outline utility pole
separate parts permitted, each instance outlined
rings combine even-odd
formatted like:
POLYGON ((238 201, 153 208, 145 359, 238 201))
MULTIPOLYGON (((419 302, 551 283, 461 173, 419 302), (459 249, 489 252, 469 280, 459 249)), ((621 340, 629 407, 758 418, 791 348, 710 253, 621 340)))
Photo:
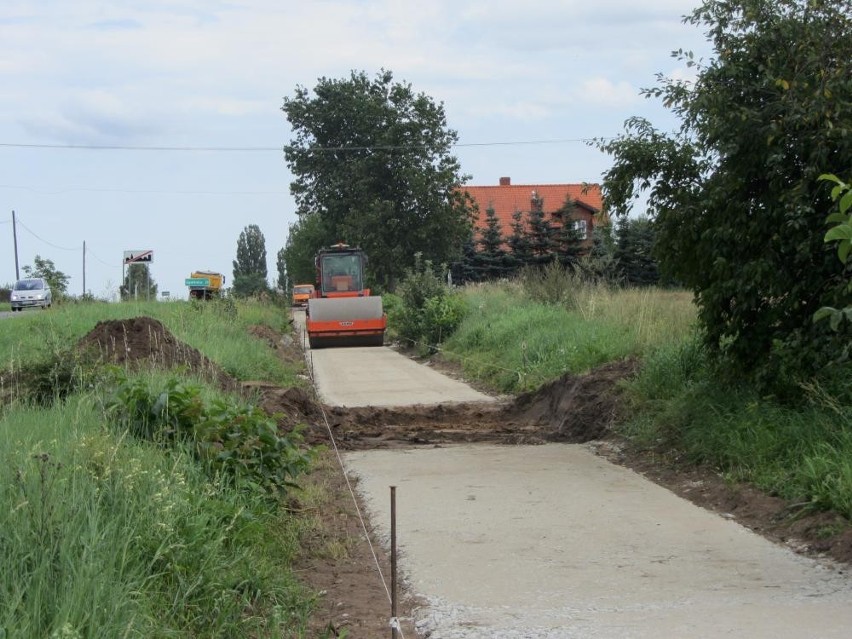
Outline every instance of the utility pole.
POLYGON ((20 279, 19 269, 18 252, 17 238, 16 231, 16 221, 15 212, 13 209, 12 214, 13 234, 14 250, 15 258, 16 280, 20 279))
POLYGON ((83 295, 85 298, 86 292, 86 242, 84 239, 83 244, 83 268, 82 272, 83 286, 83 295))

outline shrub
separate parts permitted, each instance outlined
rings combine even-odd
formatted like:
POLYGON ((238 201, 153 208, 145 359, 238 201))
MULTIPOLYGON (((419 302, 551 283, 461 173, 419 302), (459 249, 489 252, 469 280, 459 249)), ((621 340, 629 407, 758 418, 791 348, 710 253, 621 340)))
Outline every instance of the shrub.
POLYGON ((304 448, 300 428, 285 434, 279 433, 276 419, 259 408, 240 404, 229 396, 221 396, 208 403, 202 398, 200 387, 169 379, 163 391, 151 391, 143 378, 126 381, 120 384, 108 406, 117 426, 129 431, 133 436, 163 444, 186 442, 211 475, 223 477, 242 487, 260 487, 272 493, 283 491, 296 485, 293 481, 298 475, 308 470, 313 457, 313 451, 304 448))
POLYGON ((569 311, 578 310, 586 299, 597 291, 609 290, 605 281, 595 281, 595 277, 583 272, 582 267, 566 267, 554 261, 543 268, 535 267, 527 267, 520 272, 519 281, 523 292, 531 301, 554 305, 560 305, 569 311))
POLYGON ((431 261, 421 259, 419 252, 415 257, 415 267, 407 271, 398 291, 401 301, 401 307, 389 314, 392 323, 399 336, 412 344, 431 350, 457 328, 466 313, 466 304, 460 296, 453 294, 451 290, 434 271, 431 261))
POLYGON ((422 310, 423 328, 423 339, 429 344, 441 344, 446 337, 453 333, 460 324, 467 312, 467 306, 463 298, 457 295, 450 294, 428 298, 425 302, 422 310))

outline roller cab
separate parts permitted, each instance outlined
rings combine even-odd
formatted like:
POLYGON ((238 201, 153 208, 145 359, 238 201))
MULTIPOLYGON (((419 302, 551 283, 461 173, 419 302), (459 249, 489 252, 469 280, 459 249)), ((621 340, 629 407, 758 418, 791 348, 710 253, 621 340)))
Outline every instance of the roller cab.
POLYGON ((317 283, 313 296, 307 302, 306 327, 311 348, 346 346, 382 346, 387 323, 380 296, 371 296, 369 289, 364 287, 364 277, 366 258, 362 250, 339 244, 320 251, 316 257, 317 283))

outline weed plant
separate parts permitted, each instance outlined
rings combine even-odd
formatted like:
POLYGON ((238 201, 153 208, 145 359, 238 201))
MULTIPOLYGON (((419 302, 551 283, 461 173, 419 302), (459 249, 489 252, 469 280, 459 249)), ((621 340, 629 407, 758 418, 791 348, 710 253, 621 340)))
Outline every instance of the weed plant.
POLYGON ((107 406, 107 411, 121 432, 126 431, 138 438, 164 445, 185 444, 213 478, 227 481, 236 488, 255 492, 263 490, 278 498, 287 489, 296 487, 295 479, 309 469, 314 455, 304 446, 300 429, 295 429, 288 433, 280 433, 275 416, 269 416, 260 408, 245 404, 227 395, 204 399, 201 387, 173 377, 153 387, 145 376, 122 379, 107 406))
POLYGON ((48 408, 17 407, 0 418, 0 560, 0 636, 21 638, 68 637, 302 637, 310 604, 287 567, 297 548, 298 535, 287 531, 290 519, 259 494, 233 491, 226 482, 213 481, 187 450, 180 446, 166 450, 103 429, 104 415, 96 395, 77 394, 48 408))

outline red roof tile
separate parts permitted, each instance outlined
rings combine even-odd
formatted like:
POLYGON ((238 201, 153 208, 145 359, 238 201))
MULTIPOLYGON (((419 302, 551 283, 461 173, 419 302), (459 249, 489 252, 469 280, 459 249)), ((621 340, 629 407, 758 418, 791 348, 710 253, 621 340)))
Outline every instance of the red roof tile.
POLYGON ((479 208, 479 218, 476 225, 481 228, 485 226, 486 212, 487 208, 493 208, 501 224, 502 233, 507 237, 511 234, 512 214, 518 211, 530 211, 533 192, 543 201, 543 212, 553 213, 562 207, 568 197, 594 214, 602 210, 602 196, 599 184, 525 184, 521 185, 505 184, 510 181, 506 178, 501 178, 501 184, 497 186, 467 186, 463 187, 477 203, 479 208))

